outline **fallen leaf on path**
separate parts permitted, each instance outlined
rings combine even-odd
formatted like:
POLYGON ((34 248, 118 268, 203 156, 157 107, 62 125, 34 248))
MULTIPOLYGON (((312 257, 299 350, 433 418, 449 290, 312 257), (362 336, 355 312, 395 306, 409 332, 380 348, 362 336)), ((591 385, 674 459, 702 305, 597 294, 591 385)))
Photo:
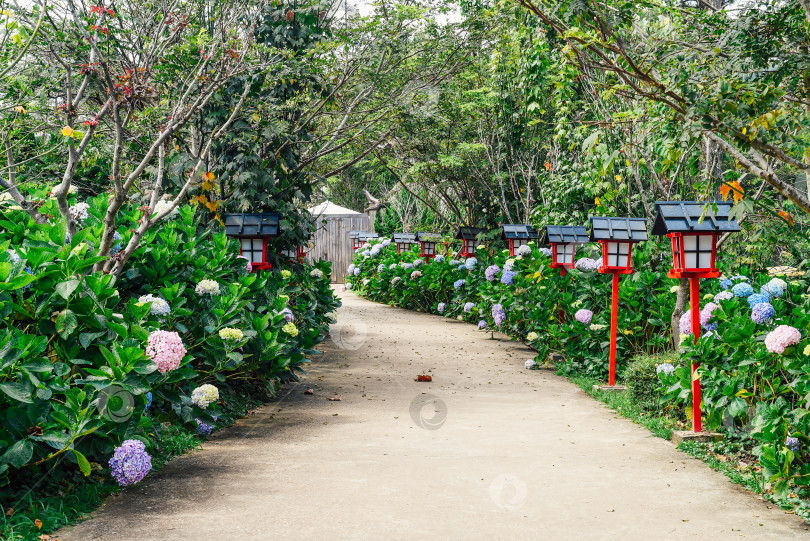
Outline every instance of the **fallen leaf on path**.
POLYGON ((337 397, 330 397, 329 400, 332 401, 342 401, 342 395, 338 395, 337 397))
POLYGON ((35 526, 39 529, 43 528, 42 527, 42 521, 39 519, 35 519, 34 522, 35 526))
POLYGON ((422 382, 431 382, 432 380, 432 376, 428 375, 418 375, 415 381, 422 382))
POLYGON ((49 541, 51 540, 51 536, 46 534, 43 534, 37 537, 41 541, 49 541))
POLYGON ((312 389, 307 389, 304 393, 304 394, 309 395, 314 395, 314 390, 312 389))

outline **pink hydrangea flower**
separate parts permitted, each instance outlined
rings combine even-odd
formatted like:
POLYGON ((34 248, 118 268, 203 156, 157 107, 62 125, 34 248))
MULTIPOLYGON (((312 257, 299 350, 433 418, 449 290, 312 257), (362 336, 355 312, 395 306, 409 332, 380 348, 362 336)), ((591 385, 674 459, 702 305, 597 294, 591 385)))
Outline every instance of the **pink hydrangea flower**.
POLYGON ((178 368, 182 360, 186 353, 186 349, 183 344, 181 337, 176 332, 164 331, 160 330, 150 333, 146 350, 146 356, 152 360, 158 367, 158 372, 163 373, 178 368))
POLYGON ((765 340, 765 344, 768 351, 773 353, 782 354, 787 347, 798 343, 801 339, 801 334, 799 330, 791 326, 785 325, 780 325, 768 334, 765 340))

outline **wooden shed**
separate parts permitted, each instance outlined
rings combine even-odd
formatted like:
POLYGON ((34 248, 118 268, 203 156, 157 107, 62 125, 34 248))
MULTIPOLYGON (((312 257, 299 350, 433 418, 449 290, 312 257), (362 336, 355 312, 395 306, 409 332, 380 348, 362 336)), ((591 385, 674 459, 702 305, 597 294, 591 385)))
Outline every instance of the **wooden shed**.
POLYGON ((306 257, 313 262, 322 259, 332 261, 332 269, 331 282, 336 283, 341 283, 345 281, 346 270, 351 263, 354 254, 349 237, 349 231, 356 230, 371 232, 373 227, 367 214, 362 213, 334 204, 328 200, 308 210, 316 218, 316 231, 312 240, 312 245, 306 257))

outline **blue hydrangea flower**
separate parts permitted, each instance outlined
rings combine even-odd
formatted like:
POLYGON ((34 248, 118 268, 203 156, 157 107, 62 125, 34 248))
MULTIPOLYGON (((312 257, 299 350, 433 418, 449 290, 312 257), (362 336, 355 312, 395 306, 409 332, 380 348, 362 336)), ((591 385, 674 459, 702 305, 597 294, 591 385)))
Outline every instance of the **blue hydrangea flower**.
POLYGON ((754 293, 753 289, 751 285, 747 283, 739 283, 732 287, 732 292, 736 297, 746 298, 754 293))
POLYGON ((723 289, 726 290, 730 289, 733 285, 733 284, 732 280, 728 278, 725 278, 721 280, 720 284, 723 289))
POLYGON ((512 285, 514 277, 517 275, 517 272, 507 270, 502 273, 501 279, 501 283, 507 285, 512 285))
POLYGON ((478 262, 477 258, 473 257, 471 257, 466 260, 464 266, 467 270, 472 271, 475 267, 478 262))
POLYGON ((466 280, 462 279, 460 279, 454 282, 454 289, 458 290, 460 288, 466 283, 466 280))
POLYGON ((388 266, 389 270, 393 270, 396 269, 397 265, 398 264, 393 263, 388 266))
POLYGON ((151 392, 147 392, 145 396, 147 401, 144 409, 144 413, 146 413, 149 409, 150 408, 152 403, 153 397, 151 392))
POLYGON ((664 373, 666 375, 672 375, 675 371, 675 367, 670 363, 663 363, 656 366, 656 374, 664 373))
POLYGON ((385 269, 385 264, 379 264, 377 270, 378 273, 382 273, 385 269))
POLYGON ((758 324, 762 324, 772 320, 775 314, 774 307, 770 303, 762 302, 753 306, 751 315, 751 319, 758 324))
POLYGON ((452 266, 456 266, 461 264, 461 261, 460 261, 456 259, 452 259, 447 263, 452 266))
POLYGON ((480 320, 478 324, 478 328, 481 329, 485 329, 487 326, 487 322, 484 320, 480 320))
POLYGON ((436 255, 434 259, 435 262, 442 262, 445 260, 445 256, 440 254, 438 255, 436 255))
POLYGON ((440 302, 439 304, 438 302, 437 310, 439 313, 443 313, 445 311, 446 305, 444 302, 440 302))
POLYGON ((466 302, 463 308, 464 312, 468 312, 467 313, 471 312, 475 305, 475 304, 471 302, 466 302))
POLYGON ((539 248, 539 252, 543 255, 550 258, 552 255, 552 251, 550 248, 542 247, 544 248, 539 248))
POLYGON ((746 298, 750 306, 752 307, 757 304, 764 303, 770 303, 770 297, 766 295, 754 293, 746 298))
POLYGON ((403 263, 402 266, 403 269, 409 269, 413 268, 413 264, 411 263, 403 263))
MULTIPOLYGON (((211 434, 214 428, 214 426, 206 423, 195 417, 196 424, 197 422, 197 427, 198 433, 202 435, 206 435, 206 436, 211 434)), ((218 420, 216 416, 212 416, 214 420, 218 420)))
POLYGON ((784 289, 774 282, 770 282, 761 287, 761 292, 773 298, 781 298, 784 294, 784 289))

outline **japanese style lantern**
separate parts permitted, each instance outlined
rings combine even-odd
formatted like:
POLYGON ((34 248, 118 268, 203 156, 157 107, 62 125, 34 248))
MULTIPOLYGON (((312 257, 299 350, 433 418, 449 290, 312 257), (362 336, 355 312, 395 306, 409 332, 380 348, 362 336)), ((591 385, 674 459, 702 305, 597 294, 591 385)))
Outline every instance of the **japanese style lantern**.
MULTIPOLYGON (((671 278, 690 278, 690 297, 691 325, 695 342, 700 338, 700 302, 699 283, 701 278, 719 277, 720 273, 715 264, 718 237, 724 233, 739 232, 740 228, 736 221, 728 216, 732 205, 717 202, 672 201, 660 201, 655 203, 656 216, 652 231, 653 235, 666 236, 671 239, 672 245, 673 266, 667 275, 671 278)), ((701 391, 700 382, 695 373, 700 364, 695 362, 692 366, 693 424, 693 432, 702 431, 701 414, 701 391)))
POLYGON ((542 243, 551 245, 552 253, 550 268, 560 268, 563 276, 566 274, 566 269, 574 268, 576 261, 576 247, 581 244, 585 244, 589 242, 587 228, 583 226, 559 225, 547 225, 544 230, 542 243))
POLYGON ((476 252, 476 247, 479 241, 478 240, 479 235, 485 234, 488 232, 486 229, 473 227, 460 227, 458 232, 456 238, 462 240, 462 247, 458 257, 467 257, 474 256, 476 252))
POLYGON ((521 224, 504 224, 502 227, 502 238, 508 242, 509 250, 511 256, 515 256, 518 248, 524 245, 528 245, 530 241, 539 241, 539 234, 531 225, 521 224))
POLYGON ((273 266, 269 263, 268 256, 270 252, 268 248, 268 239, 278 236, 280 217, 279 213, 233 213, 224 215, 225 223, 225 230, 227 235, 238 239, 240 243, 240 254, 248 259, 254 272, 261 269, 269 269, 273 266))
POLYGON ((393 241, 396 245, 397 249, 397 254, 401 254, 401 253, 410 249, 411 245, 417 243, 416 236, 414 233, 393 233, 393 241))
POLYGON ((416 232, 416 238, 420 244, 420 257, 421 257, 427 260, 434 258, 437 254, 436 248, 436 244, 441 241, 442 235, 438 233, 426 232, 416 232))

